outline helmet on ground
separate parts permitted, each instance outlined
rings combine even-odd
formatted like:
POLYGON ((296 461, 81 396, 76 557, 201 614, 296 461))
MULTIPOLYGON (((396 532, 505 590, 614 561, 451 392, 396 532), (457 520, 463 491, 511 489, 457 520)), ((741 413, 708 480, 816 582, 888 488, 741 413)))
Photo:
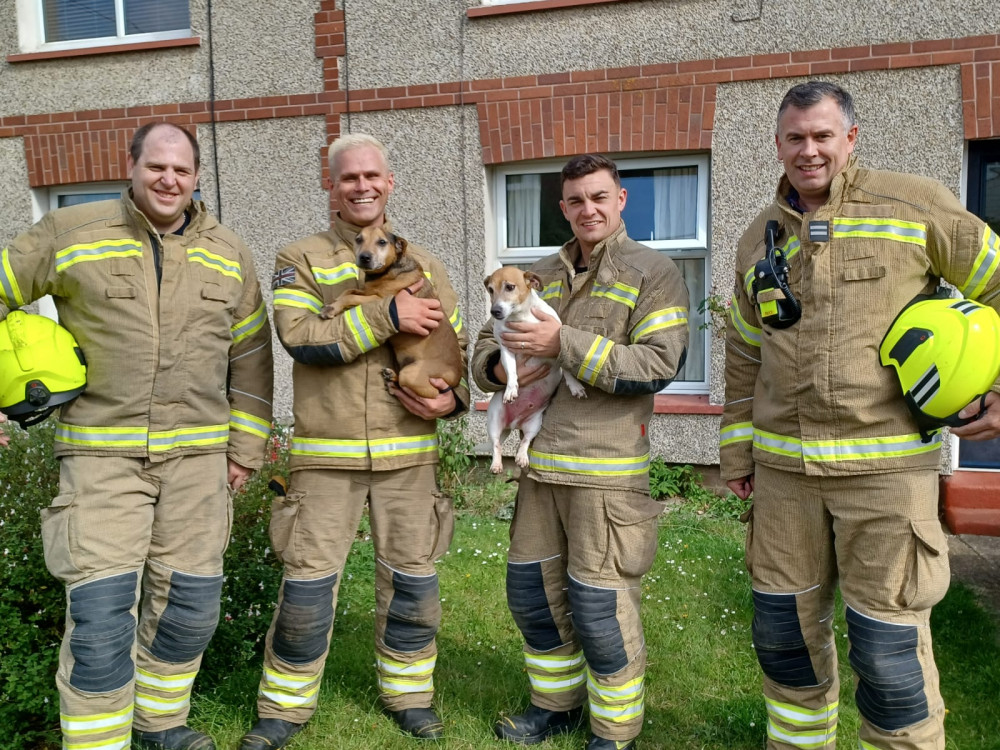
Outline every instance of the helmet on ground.
POLYGON ((86 364, 82 351, 70 332, 47 317, 14 310, 0 324, 0 410, 23 427, 38 423, 51 414, 58 406, 71 400, 81 393, 86 385, 86 364))
POLYGON ((1000 317, 994 309, 973 300, 950 298, 945 291, 932 295, 919 295, 904 308, 893 322, 881 343, 879 351, 881 364, 895 368, 907 404, 926 442, 942 426, 961 426, 975 420, 978 416, 962 419, 957 416, 964 407, 978 399, 981 413, 985 396, 1000 375, 1000 317))

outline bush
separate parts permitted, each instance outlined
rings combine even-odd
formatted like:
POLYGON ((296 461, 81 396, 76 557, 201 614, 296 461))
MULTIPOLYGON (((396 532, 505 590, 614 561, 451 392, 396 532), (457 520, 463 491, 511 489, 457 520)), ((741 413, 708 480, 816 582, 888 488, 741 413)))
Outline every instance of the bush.
POLYGON ((650 492, 653 499, 663 500, 680 497, 686 501, 682 507, 699 515, 709 515, 716 518, 726 518, 737 519, 750 505, 750 500, 744 501, 731 492, 722 497, 704 486, 702 476, 692 466, 669 464, 660 456, 650 462, 650 492))

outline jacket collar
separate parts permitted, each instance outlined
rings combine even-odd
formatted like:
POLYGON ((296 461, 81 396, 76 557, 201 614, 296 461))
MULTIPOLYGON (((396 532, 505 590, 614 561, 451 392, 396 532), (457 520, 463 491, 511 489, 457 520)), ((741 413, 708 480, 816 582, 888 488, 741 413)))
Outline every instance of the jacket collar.
MULTIPOLYGON (((860 168, 856 155, 852 154, 843 170, 833 177, 830 187, 830 194, 824 206, 832 202, 838 205, 845 200, 850 185, 854 183, 857 172, 860 168)), ((784 208, 790 209, 798 213, 803 213, 789 200, 789 196, 794 196, 795 192, 787 176, 783 175, 779 183, 775 201, 784 208)))
MULTIPOLYGON (((121 196, 122 210, 118 218, 109 222, 113 226, 137 226, 155 235, 160 235, 145 215, 138 208, 134 202, 132 189, 130 188, 121 196)), ((200 230, 209 229, 218 225, 218 221, 207 210, 203 201, 192 201, 186 209, 190 214, 190 219, 184 233, 186 234, 194 228, 200 230)))
MULTIPOLYGON (((624 221, 621 221, 619 227, 610 235, 595 246, 591 254, 588 269, 595 272, 595 278, 601 285, 607 285, 617 280, 616 256, 628 237, 624 221)), ((565 244, 559 251, 560 259, 572 279, 575 274, 575 261, 579 258, 581 253, 578 240, 574 238, 565 244)))

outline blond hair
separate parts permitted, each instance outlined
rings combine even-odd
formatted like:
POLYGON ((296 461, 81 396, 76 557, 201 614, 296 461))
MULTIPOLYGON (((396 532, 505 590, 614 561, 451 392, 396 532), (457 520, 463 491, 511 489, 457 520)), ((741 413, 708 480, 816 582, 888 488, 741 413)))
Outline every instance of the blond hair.
POLYGON ((328 151, 328 160, 331 181, 336 178, 335 160, 338 155, 352 149, 364 147, 373 148, 381 154, 388 173, 388 152, 385 146, 373 136, 363 133, 350 133, 339 137, 330 144, 328 151))

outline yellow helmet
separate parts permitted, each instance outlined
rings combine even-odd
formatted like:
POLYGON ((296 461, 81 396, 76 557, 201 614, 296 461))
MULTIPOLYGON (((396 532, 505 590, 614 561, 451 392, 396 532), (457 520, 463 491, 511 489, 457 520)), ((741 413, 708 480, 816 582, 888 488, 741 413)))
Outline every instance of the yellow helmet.
POLYGON ((1000 376, 1000 317, 994 309, 972 300, 951 298, 941 291, 934 295, 920 295, 910 302, 895 319, 881 343, 879 350, 881 365, 895 367, 907 404, 915 418, 925 441, 942 426, 960 426, 975 420, 978 416, 962 419, 957 415, 965 406, 980 398, 980 414, 985 396, 1000 376))
POLYGON ((41 421, 54 411, 56 407, 73 399, 84 390, 86 383, 86 363, 82 352, 71 333, 47 317, 14 310, 0 324, 0 410, 24 428, 41 421))

